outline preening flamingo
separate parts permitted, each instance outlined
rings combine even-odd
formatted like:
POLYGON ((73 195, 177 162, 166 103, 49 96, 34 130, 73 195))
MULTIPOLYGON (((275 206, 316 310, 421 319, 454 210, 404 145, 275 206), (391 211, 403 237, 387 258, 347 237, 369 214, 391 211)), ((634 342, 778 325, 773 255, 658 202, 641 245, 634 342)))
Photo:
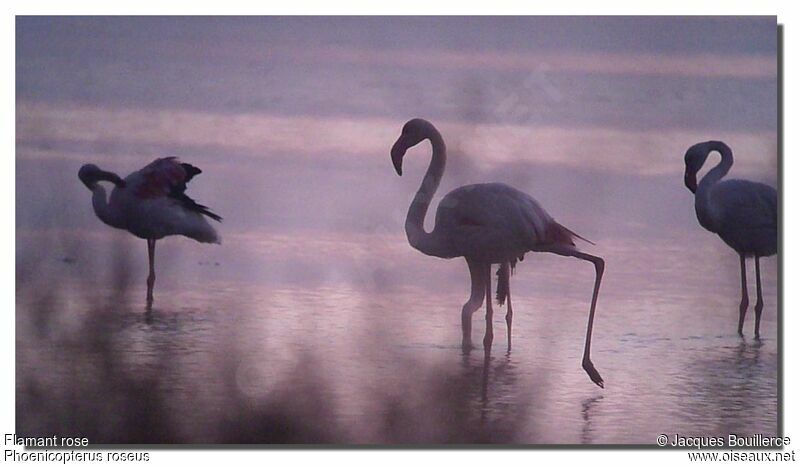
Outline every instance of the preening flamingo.
POLYGON ((695 210, 700 225, 711 232, 718 234, 721 239, 739 254, 742 294, 739 311, 738 334, 742 336, 743 324, 749 303, 747 288, 745 257, 754 257, 756 274, 757 300, 755 306, 755 338, 759 337, 761 315, 763 308, 760 267, 759 262, 761 257, 777 254, 777 192, 773 187, 760 183, 735 179, 721 181, 734 164, 731 148, 721 141, 708 141, 692 145, 685 154, 685 186, 695 194, 695 210), (705 175, 698 185, 696 176, 712 150, 721 154, 721 161, 705 175))
POLYGON ((155 244, 157 240, 169 235, 182 235, 204 243, 221 243, 220 236, 204 217, 221 221, 221 217, 211 211, 206 207, 197 203, 185 194, 186 184, 195 176, 201 173, 200 169, 189 164, 180 162, 174 157, 157 159, 140 170, 132 173, 123 180, 117 174, 102 170, 92 163, 81 166, 78 177, 92 192, 92 203, 94 211, 98 218, 107 225, 128 231, 136 236, 147 240, 149 264, 149 273, 147 281, 147 298, 148 308, 152 303, 155 278, 154 264, 155 244), (108 181, 115 185, 108 199, 101 181, 108 181))
POLYGON ((462 309, 462 343, 468 348, 471 344, 471 315, 481 307, 485 296, 487 312, 484 349, 490 349, 493 338, 492 322, 491 269, 492 264, 500 264, 497 297, 500 304, 506 301, 508 307, 506 317, 509 349, 511 344, 512 310, 510 288, 510 276, 517 260, 521 260, 526 252, 548 252, 592 262, 597 270, 588 321, 582 366, 594 383, 603 388, 603 380, 590 359, 591 340, 596 304, 604 268, 604 259, 577 250, 573 239, 581 237, 558 223, 530 196, 505 184, 493 183, 466 185, 451 191, 441 200, 436 213, 434 230, 429 233, 424 230, 424 221, 428 208, 444 174, 446 159, 446 147, 441 134, 430 122, 417 118, 409 121, 404 125, 401 135, 391 149, 391 157, 398 175, 402 175, 403 157, 408 149, 427 139, 432 144, 432 159, 421 185, 409 208, 405 224, 408 241, 416 249, 427 255, 444 258, 465 257, 471 277, 471 295, 462 309))

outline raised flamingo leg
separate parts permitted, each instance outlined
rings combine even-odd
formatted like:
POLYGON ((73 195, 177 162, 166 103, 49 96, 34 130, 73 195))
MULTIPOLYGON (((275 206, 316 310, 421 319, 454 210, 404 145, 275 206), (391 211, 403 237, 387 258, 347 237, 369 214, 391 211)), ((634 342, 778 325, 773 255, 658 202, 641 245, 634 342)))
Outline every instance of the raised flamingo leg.
POLYGON ((484 344, 484 349, 486 352, 490 351, 493 340, 493 328, 492 321, 493 317, 492 298, 491 275, 491 264, 487 264, 482 268, 484 269, 483 274, 485 278, 486 308, 486 328, 483 342, 484 344))
POLYGON ((512 305, 511 301, 510 284, 511 268, 509 263, 505 263, 502 267, 504 270, 506 287, 507 287, 506 293, 507 313, 505 317, 507 324, 507 336, 508 350, 512 349, 511 348, 512 322, 513 316, 512 305))
POLYGON ((739 311, 738 334, 743 337, 743 326, 747 309, 749 304, 747 286, 745 262, 745 256, 740 254, 741 278, 742 297, 741 299, 739 311))
POLYGON ((755 312, 755 332, 754 334, 756 339, 760 339, 760 321, 763 308, 763 303, 761 281, 759 257, 755 255, 756 286, 757 284, 757 299, 754 310, 755 312))
POLYGON ((598 371, 595 368, 590 358, 591 340, 593 328, 593 324, 597 301, 605 264, 602 258, 568 248, 554 247, 545 251, 547 251, 564 256, 569 256, 591 262, 595 265, 596 276, 587 327, 586 338, 582 364, 583 369, 586 371, 592 381, 600 387, 604 387, 604 382, 598 371))
POLYGON ((472 348, 471 338, 472 316, 483 304, 485 289, 481 264, 467 259, 471 280, 471 292, 470 297, 464 305, 462 309, 462 348, 468 350, 472 348))
POLYGON ((587 328, 585 348, 583 358, 583 367, 593 382, 602 388, 604 385, 604 381, 594 366, 590 359, 591 338, 593 329, 593 322, 599 291, 604 270, 604 260, 599 257, 581 253, 580 255, 576 255, 576 257, 592 262, 595 266, 596 272, 596 277, 587 328))
POLYGON ((155 281, 154 260, 155 248, 155 244, 156 240, 152 239, 148 239, 147 242, 148 247, 149 269, 149 274, 147 280, 147 304, 149 308, 152 304, 153 300, 153 290, 155 281))

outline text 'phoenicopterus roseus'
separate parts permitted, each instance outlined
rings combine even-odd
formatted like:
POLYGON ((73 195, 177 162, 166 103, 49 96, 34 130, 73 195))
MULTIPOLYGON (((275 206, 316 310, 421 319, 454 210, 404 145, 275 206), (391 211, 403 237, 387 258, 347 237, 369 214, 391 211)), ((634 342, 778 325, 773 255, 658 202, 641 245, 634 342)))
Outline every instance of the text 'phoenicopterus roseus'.
POLYGON ((698 220, 702 227, 716 234, 740 255, 741 290, 742 294, 739 311, 738 334, 742 336, 743 324, 749 303, 747 289, 745 257, 754 257, 756 274, 757 300, 755 306, 755 338, 760 336, 760 322, 763 304, 759 258, 777 254, 777 216, 778 206, 776 190, 768 185, 744 180, 733 179, 721 181, 734 164, 731 148, 721 141, 709 141, 696 144, 689 148, 685 155, 685 186, 695 194, 695 209, 698 220), (705 175, 698 185, 696 178, 697 174, 712 151, 721 153, 721 161, 705 175))
POLYGON ((497 299, 501 303, 508 301, 507 321, 509 348, 511 341, 512 310, 510 292, 510 277, 513 266, 528 252, 546 252, 579 258, 593 263, 597 271, 588 322, 582 366, 594 383, 603 388, 603 380, 590 359, 591 340, 596 304, 604 268, 604 259, 579 251, 572 240, 581 237, 555 221, 532 197, 505 184, 495 183, 468 185, 453 190, 443 198, 437 209, 435 226, 432 232, 426 232, 423 226, 427 211, 445 170, 446 148, 441 133, 429 122, 419 118, 408 121, 404 126, 401 135, 391 149, 391 157, 398 175, 402 175, 403 157, 408 149, 427 139, 432 144, 432 159, 421 185, 408 211, 405 228, 409 242, 413 247, 427 255, 445 258, 465 257, 471 276, 471 296, 462 309, 462 342, 467 347, 471 345, 471 315, 481 307, 485 296, 487 309, 484 348, 490 349, 493 338, 491 292, 491 264, 500 264, 497 299))
POLYGON ((201 173, 200 169, 189 164, 181 163, 174 157, 159 158, 138 171, 132 173, 123 180, 116 174, 102 170, 93 164, 86 164, 79 169, 79 179, 93 192, 92 201, 93 209, 98 218, 107 225, 128 231, 136 236, 147 240, 149 263, 149 273, 147 281, 147 307, 152 305, 155 278, 154 265, 155 241, 166 236, 182 235, 204 243, 221 243, 220 236, 204 217, 209 217, 219 222, 222 218, 205 207, 197 203, 185 194, 186 184, 195 176, 201 173), (108 199, 101 181, 108 181, 115 185, 108 199))

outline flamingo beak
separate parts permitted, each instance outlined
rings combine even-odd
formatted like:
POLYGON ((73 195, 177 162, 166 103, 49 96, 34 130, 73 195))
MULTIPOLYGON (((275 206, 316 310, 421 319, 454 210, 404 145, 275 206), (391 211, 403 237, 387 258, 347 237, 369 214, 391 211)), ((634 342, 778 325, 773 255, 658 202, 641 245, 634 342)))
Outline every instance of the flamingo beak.
POLYGON ((403 158, 408 147, 405 140, 405 137, 401 135, 393 146, 391 150, 391 157, 393 165, 398 175, 402 177, 402 168, 403 158))
POLYGON ((684 178, 685 184, 688 189, 693 193, 695 193, 697 189, 696 173, 692 171, 687 167, 684 178))

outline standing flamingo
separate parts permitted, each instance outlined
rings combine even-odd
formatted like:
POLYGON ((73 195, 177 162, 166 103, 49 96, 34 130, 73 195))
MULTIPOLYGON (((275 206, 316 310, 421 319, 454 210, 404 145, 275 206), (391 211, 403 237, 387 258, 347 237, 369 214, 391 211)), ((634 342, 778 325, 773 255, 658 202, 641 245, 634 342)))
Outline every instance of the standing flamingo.
POLYGON ((594 263, 596 276, 588 321, 582 366, 594 383, 603 388, 603 380, 590 359, 591 338, 596 304, 604 268, 604 259, 579 251, 574 245, 573 238, 584 239, 555 221, 532 197, 505 184, 493 183, 469 185, 454 189, 442 199, 437 210, 435 228, 429 233, 424 230, 424 221, 427 211, 445 170, 446 148, 441 134, 430 122, 417 118, 409 121, 404 125, 401 135, 391 149, 391 158, 398 175, 402 175, 403 157, 408 149, 427 139, 432 144, 432 159, 421 185, 409 208, 405 224, 406 235, 411 246, 427 255, 444 258, 465 257, 471 277, 471 296, 462 309, 462 342, 465 347, 471 346, 471 315, 482 306, 485 294, 487 312, 484 348, 488 351, 493 341, 491 291, 491 264, 500 264, 497 299, 501 303, 508 301, 507 321, 508 343, 510 349, 512 314, 510 287, 510 274, 517 260, 521 260, 526 252, 547 252, 581 259, 594 263))
POLYGON ((755 264, 757 295, 757 301, 755 305, 755 337, 759 339, 761 314, 763 307, 760 268, 759 261, 761 257, 777 254, 777 193, 775 189, 765 184, 735 179, 720 181, 733 166, 733 156, 730 147, 720 141, 709 141, 692 145, 685 154, 685 184, 690 191, 695 194, 695 210, 700 225, 711 232, 718 234, 721 239, 740 255, 740 263, 742 296, 739 311, 738 334, 743 337, 743 324, 749 303, 748 298, 745 262, 746 257, 754 256, 755 264), (712 150, 721 153, 721 161, 703 177, 698 186, 696 178, 697 173, 704 164, 712 150))
POLYGON ((204 216, 221 222, 221 218, 206 207, 197 203, 185 194, 186 184, 195 176, 201 173, 200 169, 189 164, 179 162, 175 157, 159 158, 138 171, 132 173, 123 180, 116 174, 102 170, 92 163, 80 167, 78 177, 93 192, 92 201, 94 212, 101 221, 110 226, 128 231, 136 236, 147 240, 149 263, 149 275, 147 281, 147 300, 148 308, 152 305, 155 277, 154 264, 155 244, 157 240, 170 235, 182 235, 204 243, 221 243, 220 237, 204 216), (108 181, 115 185, 108 200, 104 188, 99 181, 108 181))

